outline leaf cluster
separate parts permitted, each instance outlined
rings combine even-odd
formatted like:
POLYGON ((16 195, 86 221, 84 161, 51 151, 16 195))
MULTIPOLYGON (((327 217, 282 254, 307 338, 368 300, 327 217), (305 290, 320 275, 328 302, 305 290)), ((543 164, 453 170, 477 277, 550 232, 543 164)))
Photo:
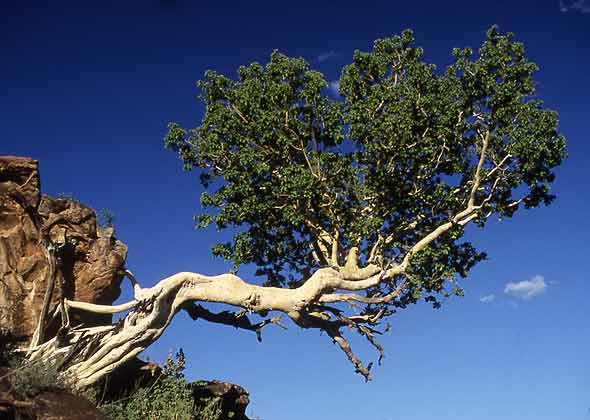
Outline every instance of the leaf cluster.
MULTIPOLYGON (((538 67, 526 58, 524 46, 510 33, 504 34, 492 26, 477 54, 469 49, 452 49, 453 62, 442 71, 423 60, 423 50, 415 45, 412 30, 390 38, 376 40, 370 52, 354 51, 351 63, 343 68, 339 82, 340 98, 329 96, 325 77, 300 58, 290 58, 274 50, 265 66, 257 63, 239 67, 236 80, 209 70, 198 84, 206 109, 200 126, 189 131, 171 122, 164 143, 178 153, 186 169, 197 169, 206 192, 200 198, 204 212, 197 218, 200 228, 213 224, 219 229, 233 228, 235 233, 231 242, 217 244, 212 252, 237 264, 253 263, 272 286, 298 285, 314 269, 329 264, 320 254, 321 244, 337 243, 339 265, 353 246, 359 248, 359 264, 367 263, 372 250, 378 248, 382 261, 400 261, 419 239, 466 208, 471 199, 480 207, 474 224, 483 228, 489 216, 510 217, 521 208, 531 208, 553 202, 550 186, 554 179, 553 169, 565 158, 565 140, 558 130, 557 113, 546 109, 535 95, 534 73, 538 67), (476 191, 472 191, 478 166, 481 181, 476 191)), ((405 305, 423 297, 437 305, 435 295, 444 290, 445 281, 464 276, 486 255, 467 242, 460 242, 465 230, 459 225, 416 256, 407 275, 412 286, 399 305, 405 305)))
POLYGON ((195 405, 190 386, 184 377, 185 362, 184 353, 180 349, 174 356, 170 355, 163 366, 163 374, 149 387, 138 388, 128 397, 117 401, 102 405, 101 409, 110 419, 133 420, 149 420, 153 419, 163 420, 167 419, 182 420, 190 420, 195 418, 195 405))
POLYGON ((74 392, 74 385, 72 380, 66 375, 59 371, 57 363, 50 361, 43 361, 31 362, 22 358, 13 356, 8 360, 9 369, 6 377, 13 391, 18 395, 23 397, 36 395, 43 391, 65 391, 74 392))

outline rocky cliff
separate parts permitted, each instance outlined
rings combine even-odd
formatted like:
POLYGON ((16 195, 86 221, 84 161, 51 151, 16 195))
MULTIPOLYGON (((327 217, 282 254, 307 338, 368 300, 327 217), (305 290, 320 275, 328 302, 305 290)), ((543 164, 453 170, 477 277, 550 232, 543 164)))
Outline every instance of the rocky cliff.
MULTIPOLYGON (((29 158, 5 156, 0 158, 0 327, 5 337, 10 333, 11 339, 22 345, 29 343, 38 324, 44 300, 48 300, 47 313, 50 318, 56 311, 60 296, 74 300, 97 303, 110 304, 119 296, 127 247, 115 238, 112 229, 98 227, 95 211, 74 200, 52 198, 41 195, 38 162, 29 158), (52 278, 57 279, 50 294, 47 293, 52 278)), ((110 322, 110 317, 79 313, 72 316, 71 324, 97 325, 110 322)), ((46 327, 46 334, 55 333, 58 324, 55 318, 46 327)))
MULTIPOLYGON (((115 238, 114 229, 98 226, 95 211, 73 199, 53 198, 41 194, 38 162, 29 158, 6 156, 0 156, 0 418, 45 419, 77 419, 106 418, 88 400, 65 392, 46 390, 35 395, 20 396, 14 392, 8 380, 4 348, 8 344, 26 347, 35 339, 39 342, 56 335, 62 323, 59 305, 61 298, 100 304, 112 304, 120 294, 120 286, 124 275, 127 246, 115 238), (40 318, 46 320, 39 334, 40 318)), ((194 400, 201 413, 208 413, 209 420, 222 420, 227 418, 248 420, 244 412, 249 401, 247 392, 239 386, 216 381, 199 381, 191 385, 194 400)), ((153 381, 153 371, 147 368, 153 364, 134 359, 111 375, 108 387, 102 391, 105 396, 115 399, 139 385, 149 386, 153 381)), ((83 312, 69 314, 69 323, 72 327, 81 324, 88 326, 111 324, 111 316, 83 312)))

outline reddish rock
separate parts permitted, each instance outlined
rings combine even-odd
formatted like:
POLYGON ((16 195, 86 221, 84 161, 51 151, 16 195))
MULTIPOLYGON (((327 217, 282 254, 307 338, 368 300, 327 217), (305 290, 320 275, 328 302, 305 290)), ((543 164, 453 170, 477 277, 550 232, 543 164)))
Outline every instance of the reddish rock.
POLYGON ((86 398, 61 390, 42 390, 29 395, 20 395, 16 393, 7 378, 8 369, 0 367, 0 420, 11 420, 15 419, 26 420, 107 420, 106 416, 98 409, 86 398))
POLYGON ((26 420, 107 420, 107 417, 95 406, 87 399, 79 396, 64 392, 51 392, 45 391, 33 397, 21 399, 3 399, 0 394, 0 420, 6 419, 7 420, 17 419, 26 420))
POLYGON ((34 208, 38 206, 40 199, 40 182, 38 170, 38 162, 32 159, 28 158, 9 156, 0 156, 0 195, 9 195, 13 199, 21 202, 34 208))
POLYGON ((212 381, 198 381, 191 384, 192 392, 196 406, 202 409, 212 406, 219 407, 221 414, 220 420, 227 418, 238 420, 249 420, 246 414, 246 408, 249 403, 249 395, 247 391, 239 385, 214 380, 212 381))
MULTIPOLYGON (((105 419, 104 415, 85 398, 62 392, 45 390, 33 396, 16 396, 6 378, 7 369, 1 367, 7 361, 2 359, 9 340, 18 345, 28 345, 36 328, 51 274, 51 262, 55 265, 55 286, 47 313, 57 315, 46 328, 46 339, 57 333, 59 315, 56 311, 60 294, 69 299, 102 304, 111 304, 119 297, 127 247, 115 238, 113 228, 98 228, 95 211, 74 200, 51 198, 40 194, 40 179, 37 161, 28 158, 0 156, 0 420, 16 418, 25 419, 105 419)), ((213 407, 220 408, 219 419, 248 420, 244 412, 249 401, 247 392, 239 386, 217 381, 200 381, 191 385, 196 405, 204 410, 213 407)), ((137 386, 149 386, 163 372, 157 365, 134 359, 112 374, 104 394, 107 399, 115 399, 128 393, 137 386)), ((111 323, 110 315, 74 313, 69 315, 71 324, 102 325, 111 323)))
MULTIPOLYGON (((104 304, 110 304, 119 296, 127 247, 115 238, 113 228, 104 229, 97 226, 96 215, 93 210, 73 200, 41 197, 40 180, 37 161, 27 158, 6 156, 0 158, 0 330, 0 336, 9 334, 21 344, 26 344, 31 338, 37 324, 50 276, 50 267, 46 248, 53 247, 56 260, 56 285, 49 306, 48 314, 53 314, 59 301, 60 288, 67 299, 104 304)), ((110 315, 72 314, 71 324, 99 325, 110 322, 110 315)), ((58 326, 54 321, 48 327, 49 336, 58 326)))

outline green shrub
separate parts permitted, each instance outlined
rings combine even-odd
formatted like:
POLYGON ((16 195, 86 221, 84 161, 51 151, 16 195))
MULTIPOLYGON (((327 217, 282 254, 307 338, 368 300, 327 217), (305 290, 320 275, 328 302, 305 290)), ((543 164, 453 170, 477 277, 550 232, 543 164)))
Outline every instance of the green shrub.
POLYGON ((114 213, 111 210, 104 208, 97 213, 97 218, 98 222, 101 227, 112 228, 114 227, 115 217, 114 213))
POLYGON ((174 357, 170 354, 163 368, 163 372, 150 387, 140 388, 124 399, 101 406, 101 408, 110 419, 117 420, 187 420, 195 418, 195 409, 191 389, 184 376, 185 360, 184 353, 180 349, 174 357))
MULTIPOLYGON (((219 398, 212 398, 200 407, 195 407, 195 418, 206 420, 215 420, 222 419, 224 414, 222 404, 222 400, 219 398)), ((230 418, 234 417, 234 412, 231 412, 226 414, 230 418)))
POLYGON ((71 380, 64 374, 59 372, 56 363, 49 361, 43 361, 31 362, 24 359, 13 358, 8 361, 9 369, 6 377, 13 391, 22 396, 32 396, 44 391, 73 391, 73 385, 71 380))

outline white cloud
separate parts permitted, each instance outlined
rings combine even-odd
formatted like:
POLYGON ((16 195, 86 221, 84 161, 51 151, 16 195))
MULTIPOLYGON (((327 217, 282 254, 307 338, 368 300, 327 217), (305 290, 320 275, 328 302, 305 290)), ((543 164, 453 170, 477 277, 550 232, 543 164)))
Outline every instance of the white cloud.
POLYGON ((504 289, 504 293, 516 297, 526 300, 532 299, 532 298, 545 292, 547 285, 544 280, 544 276, 536 275, 532 279, 518 282, 516 283, 511 282, 507 283, 504 289))
POLYGON ((317 57, 317 61, 320 62, 320 63, 328 60, 338 56, 338 55, 335 50, 331 50, 321 54, 317 57))
POLYGON ((490 295, 486 295, 480 298, 480 302, 485 303, 492 303, 495 299, 495 295, 493 294, 488 294, 490 295))
POLYGON ((559 0, 559 7, 561 12, 576 11, 582 13, 590 13, 590 0, 575 0, 571 1, 559 0))
POLYGON ((339 81, 331 81, 329 84, 328 88, 333 95, 338 96, 339 96, 339 81))

